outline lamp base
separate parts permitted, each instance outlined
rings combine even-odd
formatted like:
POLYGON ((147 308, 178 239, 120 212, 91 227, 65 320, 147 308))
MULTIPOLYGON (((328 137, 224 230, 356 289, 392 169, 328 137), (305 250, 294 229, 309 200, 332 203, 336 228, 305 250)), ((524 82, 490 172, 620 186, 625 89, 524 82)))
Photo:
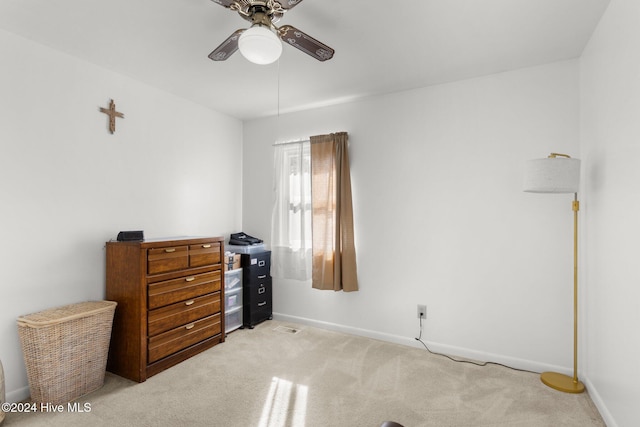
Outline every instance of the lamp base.
POLYGON ((573 378, 569 376, 558 373, 552 372, 545 372, 541 374, 541 381, 546 385, 557 390, 567 393, 580 393, 584 392, 585 388, 583 383, 577 380, 576 379, 575 383, 573 378))

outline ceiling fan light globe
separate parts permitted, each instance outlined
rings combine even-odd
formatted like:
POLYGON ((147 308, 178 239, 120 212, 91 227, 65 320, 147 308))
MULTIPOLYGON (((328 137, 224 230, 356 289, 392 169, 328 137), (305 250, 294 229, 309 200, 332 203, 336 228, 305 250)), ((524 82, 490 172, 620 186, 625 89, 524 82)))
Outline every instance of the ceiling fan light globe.
POLYGON ((262 65, 270 64, 276 61, 280 56, 282 52, 282 43, 276 34, 268 28, 261 26, 253 26, 242 33, 238 40, 238 48, 243 56, 251 62, 262 65))

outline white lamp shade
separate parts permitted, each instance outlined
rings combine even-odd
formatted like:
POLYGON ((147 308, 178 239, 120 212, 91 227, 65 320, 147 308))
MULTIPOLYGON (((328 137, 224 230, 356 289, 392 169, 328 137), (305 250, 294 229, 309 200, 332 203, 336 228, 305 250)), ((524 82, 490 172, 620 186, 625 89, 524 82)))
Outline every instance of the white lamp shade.
POLYGON ((580 175, 580 160, 571 158, 559 157, 552 157, 548 158, 530 160, 525 164, 524 183, 524 191, 536 193, 574 193, 578 192, 580 175))
POLYGON ((282 52, 282 43, 276 34, 268 28, 263 26, 256 25, 242 32, 238 40, 238 47, 242 55, 251 62, 263 65, 272 63, 278 59, 282 52))

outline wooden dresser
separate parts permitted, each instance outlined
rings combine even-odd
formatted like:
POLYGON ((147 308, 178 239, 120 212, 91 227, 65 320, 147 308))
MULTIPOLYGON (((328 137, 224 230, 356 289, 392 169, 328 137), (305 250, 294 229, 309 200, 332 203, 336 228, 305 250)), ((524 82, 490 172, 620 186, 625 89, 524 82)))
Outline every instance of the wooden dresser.
POLYGON ((220 237, 197 238, 193 237, 150 240, 140 242, 106 242, 106 299, 118 302, 115 314, 107 370, 121 376, 139 382, 219 343, 224 342, 224 276, 222 267, 224 239, 220 237))

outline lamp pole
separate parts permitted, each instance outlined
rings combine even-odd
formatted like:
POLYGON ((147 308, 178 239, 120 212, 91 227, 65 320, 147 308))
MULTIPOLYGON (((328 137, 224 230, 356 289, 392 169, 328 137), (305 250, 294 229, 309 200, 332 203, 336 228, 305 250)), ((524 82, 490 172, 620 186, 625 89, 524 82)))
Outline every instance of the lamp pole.
POLYGON ((583 393, 585 388, 583 383, 578 380, 577 368, 578 358, 578 219, 579 203, 576 191, 572 204, 572 208, 574 215, 574 237, 573 241, 574 247, 574 267, 573 271, 574 281, 574 299, 573 303, 574 319, 574 326, 573 331, 574 335, 573 346, 574 353, 573 362, 573 376, 572 378, 565 375, 553 372, 545 372, 541 374, 541 381, 546 385, 557 390, 569 393, 583 393))
POLYGON ((572 204, 572 208, 574 213, 574 367, 573 382, 575 387, 580 388, 577 392, 581 392, 584 391, 584 386, 579 381, 577 375, 578 353, 578 219, 579 203, 577 193, 574 193, 574 200, 572 204))

